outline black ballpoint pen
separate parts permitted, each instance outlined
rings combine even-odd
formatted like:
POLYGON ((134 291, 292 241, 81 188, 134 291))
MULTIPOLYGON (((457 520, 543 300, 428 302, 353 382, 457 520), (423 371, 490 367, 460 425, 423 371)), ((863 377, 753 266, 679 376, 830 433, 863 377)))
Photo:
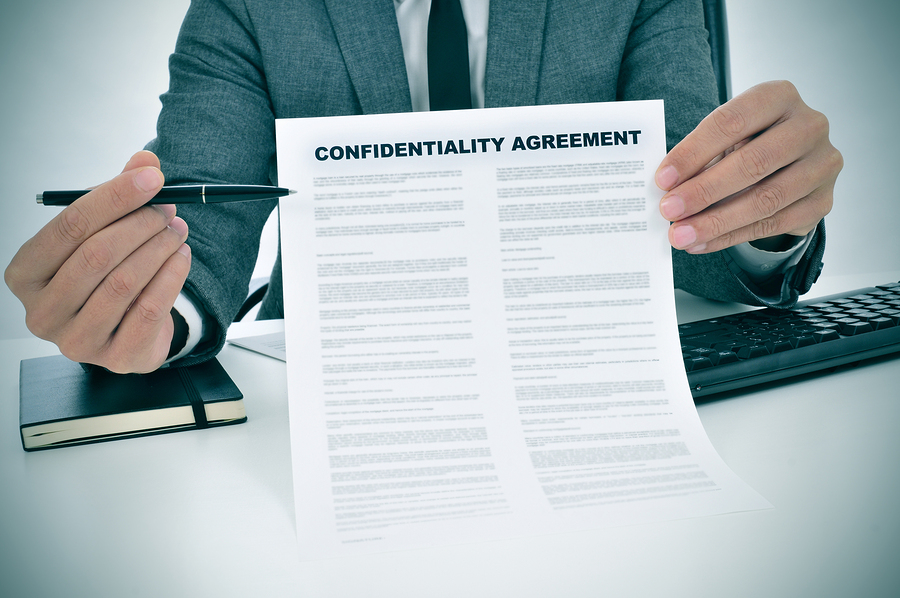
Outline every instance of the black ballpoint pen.
MULTIPOLYGON (((185 185, 181 186, 164 186, 147 204, 194 204, 223 203, 272 199, 295 193, 295 191, 284 188, 259 185, 185 185)), ((92 190, 59 190, 45 192, 37 195, 37 204, 57 206, 67 206, 92 190)))

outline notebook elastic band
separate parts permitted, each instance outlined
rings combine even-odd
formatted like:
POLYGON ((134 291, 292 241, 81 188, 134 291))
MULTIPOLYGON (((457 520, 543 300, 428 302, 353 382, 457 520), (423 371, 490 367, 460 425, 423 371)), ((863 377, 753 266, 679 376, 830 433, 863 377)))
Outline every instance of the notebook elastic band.
POLYGON ((192 408, 197 428, 204 428, 208 427, 208 422, 206 416, 205 407, 200 395, 194 385, 190 375, 186 368, 178 368, 179 376, 184 387, 192 408))

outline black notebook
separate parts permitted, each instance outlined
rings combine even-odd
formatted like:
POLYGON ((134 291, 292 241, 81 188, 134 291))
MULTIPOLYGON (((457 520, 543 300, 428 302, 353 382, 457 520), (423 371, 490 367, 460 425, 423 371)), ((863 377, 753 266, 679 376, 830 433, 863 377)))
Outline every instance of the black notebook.
POLYGON ((245 422, 246 418, 242 394, 216 359, 186 368, 164 368, 148 374, 113 374, 101 368, 94 368, 88 372, 79 364, 58 355, 21 361, 19 383, 21 440, 26 451, 245 422))

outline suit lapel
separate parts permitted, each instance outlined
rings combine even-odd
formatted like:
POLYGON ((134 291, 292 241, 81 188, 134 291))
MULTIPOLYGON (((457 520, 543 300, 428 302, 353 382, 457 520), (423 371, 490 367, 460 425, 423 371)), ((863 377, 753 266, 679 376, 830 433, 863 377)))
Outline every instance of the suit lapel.
MULTIPOLYGON (((392 0, 324 0, 363 113, 383 113, 411 111, 411 104, 401 43, 392 0)), ((485 80, 485 107, 532 105, 536 103, 545 25, 547 0, 491 0, 485 80)))
POLYGON ((412 111, 409 89, 398 26, 392 0, 324 0, 349 74, 364 114, 385 113, 412 111))
POLYGON ((536 103, 545 25, 547 0, 490 0, 487 56, 485 78, 485 107, 532 105, 536 103))

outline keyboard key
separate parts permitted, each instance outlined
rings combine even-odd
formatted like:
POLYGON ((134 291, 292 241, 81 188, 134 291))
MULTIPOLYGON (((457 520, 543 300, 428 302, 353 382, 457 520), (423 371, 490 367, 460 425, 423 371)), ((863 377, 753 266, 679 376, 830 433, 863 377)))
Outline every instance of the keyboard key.
POLYGON ((810 325, 826 323, 829 321, 827 319, 820 317, 816 317, 818 318, 810 318, 806 320, 806 323, 810 325))
POLYGON ((746 342, 734 340, 718 343, 714 344, 712 348, 720 352, 727 351, 735 352, 735 353, 744 347, 747 347, 746 342))
POLYGON ((718 354, 718 360, 717 365, 724 365, 735 362, 739 361, 739 358, 734 352, 726 350, 721 350, 717 352, 718 354))
POLYGON ((692 371, 713 367, 713 362, 709 359, 704 357, 692 358, 693 364, 692 371))
POLYGON ((896 310, 888 311, 886 310, 881 312, 881 316, 889 318, 896 324, 894 325, 900 325, 900 310, 896 310))
POLYGON ((793 331, 797 335, 808 335, 817 330, 817 329, 810 327, 806 326, 808 327, 797 328, 793 331))
POLYGON ((861 309, 847 311, 847 315, 850 317, 863 320, 872 317, 879 317, 880 314, 873 311, 861 309))
POLYGON ((876 330, 880 330, 893 327, 897 325, 891 318, 885 317, 872 318, 874 319, 869 320, 869 324, 876 330))
POLYGON ((792 343, 788 340, 780 340, 775 342, 772 351, 773 354, 793 349, 794 347, 792 343))
POLYGON ((699 334, 701 335, 687 337, 683 337, 681 339, 698 348, 710 348, 717 342, 721 341, 724 336, 720 334, 699 334))
POLYGON ((874 329, 868 322, 860 321, 854 321, 852 322, 846 322, 843 324, 840 332, 845 336, 852 336, 868 332, 872 332, 874 329))
POLYGON ((791 343, 794 348, 796 348, 808 346, 815 345, 817 341, 810 335, 803 335, 791 339, 791 343))
POLYGON ((811 336, 815 339, 816 343, 820 343, 825 342, 836 340, 841 338, 839 332, 832 330, 820 330, 812 333, 811 336))
POLYGON ((718 362, 718 352, 711 348, 697 348, 688 352, 688 355, 692 358, 705 358, 711 361, 711 365, 716 365, 718 362))
POLYGON ((740 359, 749 359, 769 355, 771 352, 767 346, 763 345, 750 345, 743 348, 736 352, 740 359))
POLYGON ((871 305, 883 303, 885 301, 884 299, 875 297, 876 298, 871 298, 860 301, 860 303, 861 303, 865 305, 871 305))
POLYGON ((719 331, 726 330, 726 329, 719 320, 709 320, 693 323, 682 324, 678 326, 679 333, 683 338, 687 336, 694 336, 719 331))
POLYGON ((827 320, 832 321, 848 317, 848 314, 847 314, 843 312, 838 312, 840 313, 828 314, 823 317, 827 320))

